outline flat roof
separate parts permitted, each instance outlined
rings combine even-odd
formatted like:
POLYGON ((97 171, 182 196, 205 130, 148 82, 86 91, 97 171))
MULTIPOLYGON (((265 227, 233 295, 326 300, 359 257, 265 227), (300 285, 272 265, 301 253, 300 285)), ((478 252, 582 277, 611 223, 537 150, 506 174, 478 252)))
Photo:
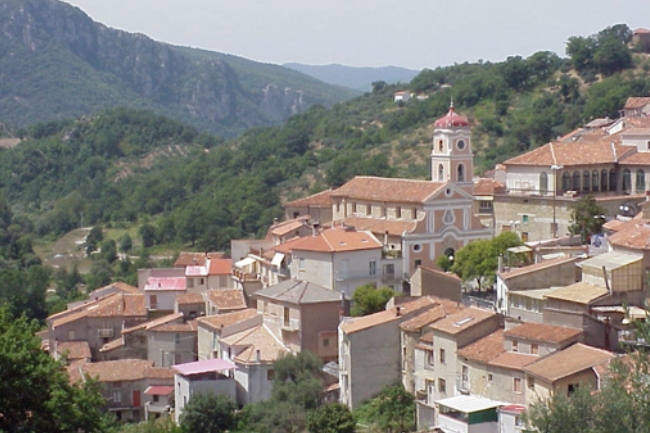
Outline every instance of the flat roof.
POLYGON ((237 368, 235 364, 226 360, 218 358, 214 358, 206 360, 174 365, 172 368, 178 373, 186 376, 216 371, 220 371, 230 369, 235 369, 237 368))
POLYGON ((624 267, 642 260, 643 255, 639 254, 626 253, 618 251, 610 251, 585 260, 580 264, 583 268, 588 267, 594 267, 600 269, 604 266, 607 271, 624 267))
POLYGON ((435 401, 436 404, 444 406, 461 412, 468 413, 478 412, 499 407, 504 405, 503 402, 492 400, 485 398, 476 396, 464 395, 457 396, 435 401))

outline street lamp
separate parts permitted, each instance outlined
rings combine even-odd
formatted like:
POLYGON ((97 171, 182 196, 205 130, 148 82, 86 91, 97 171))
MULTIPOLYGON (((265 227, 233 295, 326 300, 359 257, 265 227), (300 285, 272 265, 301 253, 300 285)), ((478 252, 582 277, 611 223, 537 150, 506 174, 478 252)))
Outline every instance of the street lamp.
POLYGON ((556 211, 556 206, 557 184, 557 174, 558 170, 565 168, 561 165, 557 165, 555 164, 550 167, 553 173, 553 202, 552 206, 553 210, 553 220, 552 227, 553 239, 557 238, 557 232, 556 211))

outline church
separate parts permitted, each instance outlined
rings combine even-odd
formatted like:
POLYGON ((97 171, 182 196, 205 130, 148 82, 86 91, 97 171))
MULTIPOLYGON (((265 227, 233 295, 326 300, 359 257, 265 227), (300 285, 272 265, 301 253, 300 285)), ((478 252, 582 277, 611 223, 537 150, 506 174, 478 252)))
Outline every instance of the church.
MULTIPOLYGON (((455 251, 474 240, 492 237, 492 229, 483 225, 473 213, 473 154, 471 148, 471 130, 468 120, 457 113, 452 105, 447 114, 434 122, 431 159, 431 180, 419 180, 357 176, 339 188, 327 193, 332 211, 332 221, 317 221, 321 225, 344 226, 372 232, 383 244, 385 256, 401 258, 404 275, 407 280, 419 266, 433 267, 440 256, 444 255, 453 261, 455 251)), ((309 203, 309 197, 285 204, 286 213, 294 217, 311 212, 310 208, 297 206, 309 203)), ((321 193, 316 195, 321 202, 324 198, 321 193)))

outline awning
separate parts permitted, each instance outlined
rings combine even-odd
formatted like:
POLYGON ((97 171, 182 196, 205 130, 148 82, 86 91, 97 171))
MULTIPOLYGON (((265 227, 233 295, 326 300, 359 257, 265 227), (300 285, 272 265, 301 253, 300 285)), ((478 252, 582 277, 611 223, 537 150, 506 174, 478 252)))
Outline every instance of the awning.
POLYGON ((247 257, 235 263, 235 267, 240 268, 244 268, 252 265, 255 261, 254 259, 247 257))
POLYGON ((275 253, 275 254, 272 260, 271 264, 274 266, 280 267, 285 255, 281 253, 275 253))

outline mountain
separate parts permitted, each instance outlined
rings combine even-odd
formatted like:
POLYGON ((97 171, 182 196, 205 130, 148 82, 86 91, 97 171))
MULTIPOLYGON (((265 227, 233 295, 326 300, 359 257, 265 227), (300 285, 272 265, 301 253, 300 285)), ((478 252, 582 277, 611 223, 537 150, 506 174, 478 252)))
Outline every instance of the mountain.
POLYGON ((335 64, 327 65, 307 65, 296 63, 287 63, 282 66, 298 71, 330 84, 344 86, 353 89, 364 91, 370 91, 372 87, 371 83, 377 81, 384 81, 390 84, 399 83, 407 83, 421 71, 418 71, 394 66, 374 67, 354 67, 335 64))
POLYGON ((117 106, 148 109, 185 122, 205 131, 232 137, 253 126, 277 124, 315 104, 329 106, 354 96, 352 91, 320 82, 308 76, 278 65, 262 64, 234 56, 159 43, 141 34, 133 34, 113 29, 93 21, 81 10, 59 0, 0 0, 0 122, 16 127, 23 127, 38 121, 46 121, 80 116, 117 106))

